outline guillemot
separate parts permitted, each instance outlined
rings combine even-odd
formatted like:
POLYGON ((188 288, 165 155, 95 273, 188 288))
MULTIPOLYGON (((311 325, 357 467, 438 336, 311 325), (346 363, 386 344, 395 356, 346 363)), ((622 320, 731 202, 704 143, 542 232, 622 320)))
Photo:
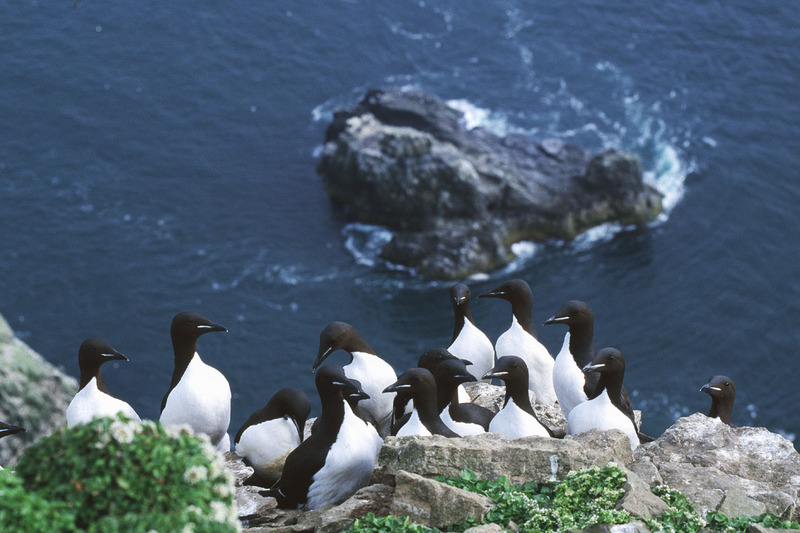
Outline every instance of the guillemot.
POLYGON ((529 373, 529 387, 535 394, 537 403, 548 405, 554 405, 557 399, 553 386, 553 372, 554 360, 548 351, 538 340, 532 320, 532 293, 529 286, 524 280, 514 279, 504 283, 489 292, 478 296, 482 298, 498 298, 510 302, 512 306, 512 324, 497 340, 495 344, 495 350, 497 358, 508 355, 514 355, 523 359, 528 367, 529 373))
POLYGON ((491 341, 475 324, 469 308, 470 290, 466 284, 456 283, 451 287, 449 292, 454 312, 454 331, 448 351, 457 358, 471 361, 470 371, 476 376, 482 376, 491 369, 494 364, 495 351, 491 341))
POLYGON ((716 375, 709 378, 708 382, 699 390, 706 393, 711 397, 712 401, 708 416, 712 418, 718 418, 727 425, 732 425, 731 420, 732 410, 736 392, 734 383, 729 377, 721 375, 716 375))
POLYGON ((309 399, 304 392, 296 388, 282 388, 272 396, 264 407, 254 412, 236 433, 234 440, 235 453, 244 458, 245 464, 254 468, 254 474, 242 484, 268 487, 275 483, 280 477, 286 457, 295 448, 302 442, 305 424, 311 409, 309 399))
POLYGON ((271 489, 259 492, 263 495, 276 497, 279 508, 294 508, 303 504, 309 511, 329 504, 337 504, 347 499, 360 488, 368 483, 373 471, 376 455, 375 442, 365 436, 365 425, 353 412, 343 397, 343 391, 352 391, 353 385, 346 377, 342 367, 328 364, 318 369, 314 378, 321 402, 322 412, 318 418, 319 424, 309 437, 290 453, 286 459, 282 475, 271 489))
POLYGON ((459 359, 450 359, 441 362, 435 369, 433 373, 435 379, 437 391, 437 407, 442 421, 452 430, 461 436, 485 433, 494 414, 491 410, 469 402, 460 402, 458 396, 458 387, 463 383, 477 381, 476 377, 469 373, 464 363, 459 359))
POLYGON ((80 381, 79 390, 66 409, 67 426, 71 426, 89 422, 96 417, 112 417, 119 413, 132 420, 140 421, 140 418, 127 402, 111 396, 104 382, 101 370, 101 365, 108 361, 117 360, 128 361, 127 357, 114 349, 107 340, 100 338, 88 338, 80 344, 78 356, 80 372, 80 381))
MULTIPOLYGON (((409 388, 401 388, 396 393, 393 402, 393 411, 391 429, 391 435, 396 435, 398 430, 409 418, 412 410, 411 393, 409 388)), ((427 369, 433 374, 437 366, 443 361, 457 359, 447 348, 436 348, 427 350, 418 358, 417 367, 427 369)), ((470 401, 470 398, 463 386, 459 384, 458 389, 458 394, 459 402, 466 403, 470 401)), ((463 359, 461 361, 466 365, 472 365, 471 361, 463 359)))
POLYGON ((553 437, 552 431, 539 420, 530 402, 528 383, 528 368, 524 361, 516 356, 503 356, 498 359, 495 367, 486 374, 484 378, 495 378, 503 381, 506 389, 505 400, 502 409, 492 418, 488 428, 488 432, 499 433, 510 439, 514 439, 529 436, 553 437))
POLYGON ((226 328, 212 322, 195 312, 185 311, 174 316, 171 326, 171 333, 174 355, 174 368, 170 386, 162 401, 160 420, 166 426, 187 425, 196 433, 206 434, 213 445, 223 452, 229 450, 229 439, 227 432, 230 420, 231 402, 231 393, 229 383, 222 373, 202 361, 196 349, 196 344, 199 337, 207 332, 227 332, 226 328))
POLYGON ((574 435, 593 429, 607 430, 612 429, 621 429, 628 437, 633 450, 640 444, 639 434, 633 419, 624 410, 621 397, 625 366, 625 360, 621 353, 615 348, 604 348, 597 353, 592 362, 585 366, 582 371, 586 373, 598 373, 600 377, 598 383, 599 394, 594 398, 581 403, 572 409, 567 417, 567 435, 574 435))
POLYGON ((543 324, 545 325, 558 324, 564 324, 568 326, 561 348, 556 357, 553 372, 553 383, 558 402, 565 417, 577 405, 597 395, 597 383, 600 375, 595 373, 584 374, 581 369, 591 362, 594 356, 593 340, 594 320, 593 314, 589 306, 584 301, 572 300, 563 304, 559 310, 543 324))
POLYGON ((360 404, 364 418, 375 426, 381 436, 385 436, 389 433, 392 416, 393 395, 383 394, 383 390, 398 379, 394 369, 385 361, 379 357, 377 353, 357 331, 350 324, 336 321, 327 325, 320 334, 318 354, 312 368, 316 369, 332 353, 339 349, 346 351, 350 356, 350 363, 343 367, 346 377, 359 381, 369 398, 360 404))
POLYGON ((439 415, 437 404, 437 391, 435 379, 429 370, 421 368, 412 368, 403 373, 395 383, 386 388, 384 392, 390 393, 405 389, 410 389, 414 407, 409 419, 397 432, 398 437, 414 435, 429 436, 435 434, 451 437, 456 437, 460 436, 445 425, 439 415))

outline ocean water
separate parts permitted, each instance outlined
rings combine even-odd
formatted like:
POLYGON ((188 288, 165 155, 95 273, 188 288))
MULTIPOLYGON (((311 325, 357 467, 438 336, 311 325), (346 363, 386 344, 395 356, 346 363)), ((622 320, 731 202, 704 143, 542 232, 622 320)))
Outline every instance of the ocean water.
MULTIPOLYGON (((534 319, 541 324, 568 299, 586 300, 595 312, 595 347, 617 346, 627 358, 626 384, 650 434, 658 434, 681 416, 708 409, 710 399, 698 390, 712 374, 728 374, 737 385, 734 423, 764 426, 793 438, 798 433, 800 310, 798 205, 800 156, 800 12, 790 3, 676 1, 652 7, 626 2, 423 1, 206 2, 178 6, 157 2, 44 2, 22 0, 0 4, 0 310, 21 338, 53 362, 77 377, 77 349, 84 337, 104 336, 131 361, 103 367, 108 387, 145 417, 155 418, 173 368, 168 325, 176 312, 193 308, 230 330, 201 338, 199 353, 227 376, 234 391, 232 433, 281 386, 295 385, 307 391, 318 409, 311 370, 321 329, 332 320, 350 321, 399 372, 413 364, 424 349, 448 345, 453 325, 447 283, 431 283, 377 258, 376 251, 389 236, 383 229, 349 223, 330 206, 315 168, 325 129, 335 109, 355 103, 369 87, 399 86, 431 91, 465 113, 466 124, 572 142, 593 151, 617 146, 641 155, 648 180, 666 195, 666 213, 647 228, 599 227, 571 242, 519 243, 512 265, 468 280, 475 296, 514 276, 527 280, 534 292, 534 319)), ((510 305, 494 300, 474 300, 471 310, 479 326, 495 339, 510 323, 510 305)), ((553 354, 560 349, 563 327, 538 327, 540 337, 553 354)), ((341 351, 330 360, 346 363, 341 351)))

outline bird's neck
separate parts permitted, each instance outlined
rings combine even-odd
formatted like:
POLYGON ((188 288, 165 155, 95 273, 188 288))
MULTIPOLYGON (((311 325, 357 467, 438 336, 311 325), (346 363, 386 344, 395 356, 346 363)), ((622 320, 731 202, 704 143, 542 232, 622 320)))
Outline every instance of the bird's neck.
POLYGON ((581 368, 592 361, 593 355, 593 324, 580 324, 576 325, 571 325, 569 329, 570 340, 569 349, 580 369, 581 368))
POLYGON ((460 304, 453 303, 454 313, 454 330, 451 344, 456 340, 465 325, 466 320, 472 322, 472 318, 469 307, 466 303, 458 305, 460 304))
POLYGON ((727 425, 731 425, 732 406, 732 402, 723 401, 718 398, 712 398, 712 402, 708 417, 713 418, 719 417, 718 418, 727 425))
POLYGON ((534 337, 538 339, 538 336, 534 327, 532 317, 532 309, 530 303, 512 302, 512 312, 518 324, 527 332, 534 337))
POLYGON ((533 408, 530 402, 530 397, 528 391, 528 382, 523 383, 522 380, 516 380, 512 379, 506 381, 506 395, 504 405, 505 408, 509 400, 513 400, 514 404, 524 411, 530 414, 533 414, 533 408))

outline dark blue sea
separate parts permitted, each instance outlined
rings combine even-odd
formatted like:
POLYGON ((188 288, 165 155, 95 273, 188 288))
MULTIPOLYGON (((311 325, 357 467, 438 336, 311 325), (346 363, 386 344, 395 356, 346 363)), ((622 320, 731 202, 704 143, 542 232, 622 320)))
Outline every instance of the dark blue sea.
MULTIPOLYGON (((647 228, 600 227, 571 242, 521 243, 512 266, 468 281, 475 295, 515 276, 527 280, 534 292, 534 318, 541 324, 568 299, 584 299, 595 310, 595 347, 616 346, 628 360, 625 382, 650 434, 658 434, 681 416, 709 409, 709 398, 698 390, 712 374, 727 374, 737 383, 734 423, 767 427, 793 438, 800 432, 800 224, 800 11, 794 2, 638 2, 449 1, 159 2, 13 0, 0 6, 0 311, 22 339, 56 365, 77 376, 77 349, 84 337, 104 336, 131 361, 103 369, 108 387, 145 417, 156 418, 172 373, 169 321, 176 312, 190 308, 227 327, 230 333, 203 336, 198 347, 205 361, 223 370, 234 391, 232 433, 280 387, 295 385, 307 391, 318 406, 311 371, 321 329, 332 320, 350 321, 398 371, 413 365, 424 349, 448 345, 453 327, 447 284, 427 282, 376 258, 376 244, 387 237, 382 229, 350 224, 330 205, 315 167, 326 127, 335 109, 354 104, 369 87, 398 86, 430 91, 465 112, 465 121, 501 133, 520 132, 538 139, 556 137, 594 151, 617 146, 641 155, 648 180, 666 194, 666 214, 647 228)), ((475 322, 494 340, 510 323, 510 306, 497 300, 473 300, 475 322)), ((561 346, 563 327, 538 327, 540 337, 554 355, 561 346)), ((344 365, 344 351, 331 358, 344 365)))

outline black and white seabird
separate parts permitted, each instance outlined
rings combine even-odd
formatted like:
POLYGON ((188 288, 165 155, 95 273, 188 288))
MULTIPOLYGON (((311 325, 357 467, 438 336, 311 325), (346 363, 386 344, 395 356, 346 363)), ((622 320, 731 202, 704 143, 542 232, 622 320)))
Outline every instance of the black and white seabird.
POLYGON ((735 395, 735 387, 734 383, 729 377, 721 375, 716 375, 709 378, 708 382, 699 390, 706 393, 711 396, 712 401, 708 416, 712 418, 718 418, 724 423, 730 426, 733 406, 735 395))
POLYGON ((206 434, 217 449, 224 452, 230 450, 229 439, 227 432, 230 421, 231 405, 231 391, 228 381, 221 372, 203 362, 197 352, 196 345, 199 336, 209 332, 227 332, 226 328, 212 322, 195 312, 185 311, 174 316, 171 326, 171 335, 174 353, 174 369, 170 386, 162 401, 160 420, 166 426, 188 425, 196 434, 206 434))
POLYGON ((429 370, 422 368, 412 368, 403 373, 395 383, 386 388, 384 392, 389 393, 407 389, 411 392, 414 407, 409 419, 397 432, 398 437, 414 435, 428 436, 436 434, 448 437, 456 437, 460 436, 445 425, 439 415, 437 404, 437 390, 434 377, 429 370))
POLYGON ((309 399, 304 392, 296 388, 283 388, 274 394, 264 407, 254 412, 236 433, 234 443, 236 453, 244 459, 245 463, 254 469, 254 474, 244 482, 245 485, 272 486, 280 477, 287 455, 302 442, 305 424, 311 409, 309 399))
MULTIPOLYGON (((582 372, 583 368, 594 360, 595 354, 593 346, 594 317, 590 308, 584 301, 572 300, 563 304, 556 314, 546 321, 544 325, 559 324, 566 324, 569 328, 565 336, 561 349, 557 355, 553 372, 554 387, 560 406, 565 417, 577 405, 600 394, 599 382, 600 378, 599 374, 582 372)), ((633 419, 633 411, 627 391, 623 385, 621 393, 621 403, 625 412, 633 419)), ((639 435, 646 440, 651 438, 641 434, 639 435)))
MULTIPOLYGON (((391 435, 396 435, 400 427, 407 421, 411 414, 412 408, 411 393, 409 388, 402 388, 396 392, 393 402, 393 410, 391 430, 391 435)), ((424 352, 419 358, 417 363, 417 367, 426 369, 433 373, 438 365, 445 360, 458 359, 445 348, 435 348, 424 352)), ((459 402, 466 403, 470 401, 470 398, 463 386, 459 384, 458 391, 459 402)), ((466 359, 461 361, 466 365, 471 365, 472 363, 466 359)))
POLYGON ((26 428, 19 426, 11 425, 5 422, 0 422, 0 438, 15 434, 26 432, 26 428))
POLYGON ((482 376, 493 367, 495 352, 494 347, 490 339, 475 325, 469 308, 470 290, 468 286, 462 283, 456 283, 450 289, 450 298, 453 306, 454 316, 454 331, 448 351, 457 358, 471 361, 471 372, 476 376, 482 376))
POLYGON ((366 427, 366 433, 374 442, 376 449, 376 456, 383 444, 383 438, 378 434, 377 430, 372 423, 366 420, 360 409, 360 402, 364 400, 368 400, 369 396, 365 392, 359 380, 351 379, 349 381, 354 387, 354 391, 345 392, 345 400, 350 407, 353 413, 366 427))
POLYGON ((78 356, 80 371, 80 387, 78 392, 67 407, 66 415, 68 427, 89 422, 96 417, 112 417, 120 413, 129 419, 137 421, 141 419, 128 403, 111 396, 104 382, 100 368, 103 363, 114 360, 129 360, 125 356, 114 349, 104 338, 88 338, 80 346, 78 356))
POLYGON ((529 373, 529 387, 535 394, 537 403, 547 405, 554 405, 557 399, 553 386, 553 374, 554 360, 548 351, 538 340, 532 320, 532 293, 530 287, 524 280, 516 279, 506 282, 489 292, 478 296, 482 298, 486 297, 504 299, 512 304, 512 325, 497 339, 495 345, 496 357, 514 355, 522 358, 528 367, 529 373))
POLYGON ((514 439, 531 436, 553 437, 552 431, 539 420, 530 402, 528 383, 528 368, 524 361, 516 356, 503 356, 498 359, 495 367, 482 377, 490 379, 495 378, 503 381, 506 389, 505 400, 503 407, 492 419, 488 428, 489 432, 501 434, 507 438, 514 439))
POLYGON ((494 414, 491 410, 469 402, 461 403, 458 397, 458 387, 463 383, 477 381, 476 377, 469 373, 463 361, 459 359, 452 359, 441 362, 436 368, 433 373, 436 382, 437 392, 437 407, 439 411, 441 420, 452 430, 461 436, 481 434, 485 433, 494 414))
POLYGON ((631 415, 625 412, 621 397, 625 366, 625 361, 621 353, 616 348, 604 348, 598 352, 592 362, 583 368, 583 372, 600 374, 598 385, 600 392, 598 396, 579 404, 572 409, 567 417, 567 435, 573 435, 594 429, 608 430, 613 429, 621 429, 628 437, 633 450, 640 444, 639 434, 631 415))
POLYGON ((353 385, 346 377, 341 366, 334 365, 324 365, 316 371, 315 382, 321 401, 322 412, 318 418, 319 424, 309 437, 290 453, 286 459, 281 479, 270 489, 260 494, 276 497, 279 508, 291 509, 303 504, 309 511, 329 504, 337 504, 347 499, 360 488, 367 485, 372 474, 377 454, 374 441, 366 436, 366 426, 353 412, 342 396, 344 391, 352 391, 353 385))
POLYGON ((593 314, 589 306, 584 302, 576 300, 565 302, 556 313, 544 323, 545 325, 558 324, 564 324, 568 326, 561 349, 556 357, 553 372, 553 383, 558 402, 565 417, 577 405, 597 395, 597 383, 600 375, 595 373, 583 374, 582 369, 594 359, 593 337, 594 321, 593 314))
POLYGON ((389 433, 392 416, 393 395, 382 394, 385 388, 396 381, 397 376, 392 366, 379 357, 377 353, 357 331, 349 324, 337 321, 329 324, 321 331, 318 354, 312 369, 318 368, 329 355, 339 349, 349 352, 351 360, 344 368, 345 375, 360 382, 369 399, 363 401, 360 405, 364 419, 373 424, 381 436, 385 436, 389 433))

